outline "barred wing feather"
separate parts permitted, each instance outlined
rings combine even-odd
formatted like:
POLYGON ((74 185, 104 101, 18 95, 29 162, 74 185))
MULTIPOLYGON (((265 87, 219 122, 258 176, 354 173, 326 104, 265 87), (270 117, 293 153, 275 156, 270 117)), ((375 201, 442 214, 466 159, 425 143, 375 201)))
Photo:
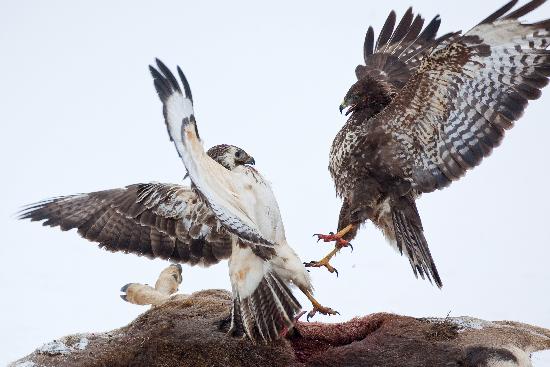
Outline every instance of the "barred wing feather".
POLYGON ((20 212, 20 218, 35 221, 44 221, 43 225, 60 227, 64 231, 76 228, 82 237, 97 243, 102 247, 110 251, 120 251, 149 257, 168 259, 176 262, 207 266, 228 258, 231 254, 231 242, 229 234, 221 225, 213 213, 191 188, 174 184, 148 183, 130 185, 124 188, 54 198, 30 205, 20 212))
POLYGON ((380 166, 392 175, 404 178, 412 183, 413 188, 421 192, 428 192, 445 187, 462 176, 467 170, 476 166, 501 142, 505 130, 510 129, 526 108, 528 101, 538 98, 550 75, 550 20, 529 24, 520 23, 517 19, 539 6, 545 1, 535 0, 506 15, 516 2, 511 2, 468 32, 444 47, 435 50, 421 62, 420 66, 390 105, 368 124, 369 135, 378 137, 380 166))

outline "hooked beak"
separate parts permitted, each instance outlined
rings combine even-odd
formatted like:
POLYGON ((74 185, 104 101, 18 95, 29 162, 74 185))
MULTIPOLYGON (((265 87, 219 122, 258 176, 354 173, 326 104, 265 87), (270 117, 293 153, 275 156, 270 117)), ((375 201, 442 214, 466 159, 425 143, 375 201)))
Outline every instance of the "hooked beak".
POLYGON ((254 165, 255 165, 255 161, 253 157, 249 157, 249 158, 245 163, 245 164, 254 165))
POLYGON ((345 99, 340 105, 339 108, 340 113, 342 114, 344 109, 345 109, 349 106, 347 102, 346 101, 345 99))

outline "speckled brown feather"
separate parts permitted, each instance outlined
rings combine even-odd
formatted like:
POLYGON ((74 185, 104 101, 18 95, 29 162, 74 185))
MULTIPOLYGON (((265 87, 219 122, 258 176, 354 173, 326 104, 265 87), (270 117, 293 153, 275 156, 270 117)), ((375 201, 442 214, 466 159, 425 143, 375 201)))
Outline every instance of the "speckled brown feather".
MULTIPOLYGON (((230 235, 221 225, 212 211, 204 202, 193 186, 189 187, 173 184, 148 183, 130 185, 124 188, 53 198, 28 206, 20 212, 20 219, 45 220, 43 224, 52 227, 58 226, 64 231, 76 228, 82 237, 98 243, 100 247, 110 251, 121 251, 151 258, 160 258, 192 265, 209 266, 229 257, 231 253, 231 242, 230 235)), ((223 144, 211 147, 207 152, 210 157, 229 170, 253 160, 244 150, 233 145, 223 144)), ((184 83, 184 89, 188 89, 184 83)))
POLYGON ((207 266, 228 258, 231 252, 231 244, 230 237, 217 221, 214 215, 191 188, 178 185, 151 183, 130 185, 124 188, 56 198, 39 203, 24 210, 20 215, 21 219, 30 219, 34 221, 47 220, 42 224, 50 226, 58 226, 63 230, 77 229, 81 236, 91 241, 98 242, 100 246, 110 251, 120 251, 149 257, 166 259, 177 262, 207 266))
MULTIPOLYGON (((399 250, 406 254, 416 275, 427 276, 441 286, 441 282, 426 241, 414 201, 420 194, 443 188, 464 175, 466 171, 476 166, 502 141, 504 134, 523 113, 529 100, 538 98, 550 75, 550 20, 529 24, 522 24, 516 19, 540 6, 544 1, 534 0, 510 13, 517 1, 511 1, 464 35, 452 34, 436 40, 434 29, 427 31, 433 41, 417 55, 417 50, 409 52, 414 58, 399 57, 400 61, 411 60, 408 74, 402 88, 396 88, 400 83, 392 83, 387 73, 380 75, 362 68, 361 78, 350 90, 346 98, 351 116, 335 138, 331 151, 329 169, 334 180, 337 194, 345 200, 340 214, 339 229, 351 223, 357 226, 370 219, 399 250)), ((378 56, 376 50, 371 54, 373 35, 369 29, 365 46, 367 58, 390 60, 387 56, 378 56)), ((396 31, 399 39, 411 17, 408 11, 396 31)), ((386 52, 389 48, 389 30, 384 29, 381 51, 386 52)), ((355 230, 344 237, 349 241, 357 234, 355 230)), ((394 21, 390 19, 386 28, 392 28, 394 21)))

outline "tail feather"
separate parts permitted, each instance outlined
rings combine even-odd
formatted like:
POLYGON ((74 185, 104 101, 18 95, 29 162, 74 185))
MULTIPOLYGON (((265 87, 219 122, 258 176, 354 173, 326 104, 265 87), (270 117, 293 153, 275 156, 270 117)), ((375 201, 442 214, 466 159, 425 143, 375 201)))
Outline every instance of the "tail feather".
POLYGON ((272 271, 268 271, 253 292, 245 298, 241 298, 236 287, 234 287, 231 329, 234 334, 241 330, 254 342, 270 342, 278 339, 288 330, 294 326, 294 316, 301 310, 301 306, 288 287, 280 278, 277 274, 272 271))
POLYGON ((394 228, 395 237, 398 248, 402 254, 404 249, 416 277, 420 276, 423 279, 427 278, 430 282, 434 282, 440 289, 443 285, 431 254, 426 240, 423 233, 423 229, 420 220, 414 201, 401 198, 401 202, 406 202, 407 206, 399 205, 392 206, 392 217, 394 228))

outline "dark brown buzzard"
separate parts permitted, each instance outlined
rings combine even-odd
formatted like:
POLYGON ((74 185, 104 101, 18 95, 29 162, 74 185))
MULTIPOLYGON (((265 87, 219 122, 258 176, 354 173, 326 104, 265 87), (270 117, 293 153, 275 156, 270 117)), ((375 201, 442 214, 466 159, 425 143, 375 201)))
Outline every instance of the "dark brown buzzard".
POLYGON ((422 32, 423 20, 420 16, 414 17, 410 8, 395 28, 396 16, 393 10, 389 15, 375 45, 373 28, 368 28, 364 46, 365 65, 356 67, 357 81, 348 91, 341 106, 350 117, 334 139, 330 154, 329 169, 335 184, 337 193, 343 200, 336 234, 318 235, 320 239, 337 242, 335 249, 319 262, 310 262, 308 266, 324 266, 332 272, 336 270, 329 264, 330 258, 356 236, 359 225, 370 219, 409 261, 416 276, 426 277, 440 287, 442 283, 426 241, 415 201, 421 194, 444 188, 481 162, 502 141, 504 134, 521 116, 529 101, 538 98, 550 75, 550 19, 527 25, 517 20, 543 4, 545 0, 533 0, 513 11, 518 0, 512 0, 464 34, 454 33, 435 38, 441 21, 436 16, 422 32))

